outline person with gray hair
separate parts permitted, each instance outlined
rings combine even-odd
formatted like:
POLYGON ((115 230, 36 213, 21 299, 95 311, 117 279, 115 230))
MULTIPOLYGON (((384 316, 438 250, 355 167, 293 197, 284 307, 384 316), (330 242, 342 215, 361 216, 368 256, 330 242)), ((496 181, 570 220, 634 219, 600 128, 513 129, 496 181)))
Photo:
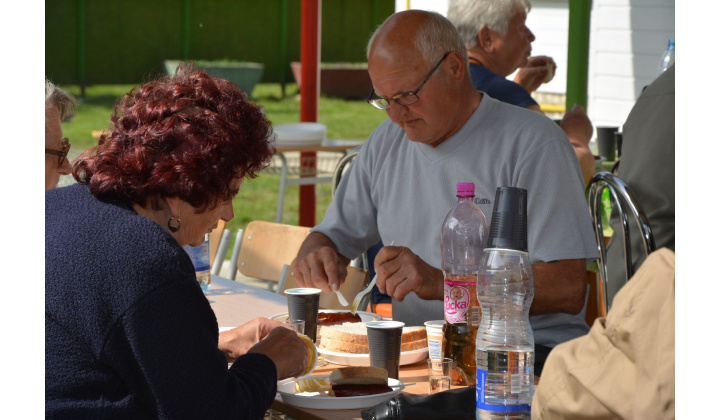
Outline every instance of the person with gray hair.
POLYGON ((45 191, 56 187, 59 181, 60 175, 67 175, 71 173, 71 166, 67 158, 70 147, 69 139, 63 137, 61 122, 73 112, 77 106, 77 102, 75 98, 55 85, 46 78, 45 85, 45 155, 46 159, 45 164, 45 191))
POLYGON ((300 287, 317 287, 327 293, 338 289, 345 279, 348 262, 381 240, 386 245, 379 250, 374 262, 378 289, 392 298, 392 318, 409 326, 443 318, 445 293, 439 241, 443 220, 456 201, 455 188, 457 182, 474 182, 476 189, 476 203, 490 218, 497 187, 505 185, 528 190, 528 244, 535 282, 535 296, 530 311, 536 346, 536 373, 540 375, 543 357, 558 343, 588 333, 583 312, 587 287, 586 260, 596 258, 598 254, 584 193, 583 180, 572 149, 563 131, 550 119, 530 110, 504 103, 474 89, 470 79, 464 45, 453 25, 440 14, 419 10, 410 10, 393 14, 377 30, 368 45, 368 70, 373 87, 367 103, 386 112, 389 118, 374 130, 341 180, 322 223, 312 229, 292 264, 292 272, 300 287))
MULTIPOLYGON (((551 57, 543 56, 531 57, 531 43, 535 40, 535 36, 526 25, 526 17, 531 8, 530 0, 450 0, 447 13, 448 19, 454 24, 468 51, 471 78, 476 89, 502 101, 543 113, 538 104, 530 94, 542 84, 551 81, 556 69, 556 65, 551 57), (518 69, 514 81, 505 79, 518 69)), ((586 186, 595 171, 595 159, 588 145, 593 132, 592 125, 582 106, 576 105, 565 114, 560 124, 574 148, 586 186)))

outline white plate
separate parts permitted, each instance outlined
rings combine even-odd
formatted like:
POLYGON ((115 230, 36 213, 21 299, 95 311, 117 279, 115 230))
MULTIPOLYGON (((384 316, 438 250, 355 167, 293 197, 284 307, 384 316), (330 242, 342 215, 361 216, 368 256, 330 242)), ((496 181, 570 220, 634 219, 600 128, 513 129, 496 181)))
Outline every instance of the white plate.
MULTIPOLYGON (((318 347, 318 354, 322 355, 325 360, 332 363, 348 366, 370 366, 369 354, 354 354, 329 351, 322 348, 318 347)), ((425 348, 411 351, 401 352, 400 361, 401 366, 415 363, 428 358, 428 347, 425 348)))
MULTIPOLYGON (((356 312, 360 317, 362 322, 377 321, 381 320, 381 316, 377 314, 369 312, 361 311, 356 312)), ((280 322, 284 322, 287 318, 289 314, 287 313, 280 313, 282 314, 277 314, 270 317, 271 320, 275 320, 280 322)), ((332 310, 320 309, 319 312, 326 313, 333 313, 350 312, 347 310, 332 310)))
POLYGON ((326 127, 324 124, 309 122, 303 122, 299 123, 281 124, 273 126, 274 133, 276 136, 276 145, 288 144, 303 145, 308 145, 321 144, 326 138, 326 127))
MULTIPOLYGON (((367 408, 383 402, 400 393, 406 387, 399 381, 392 378, 388 378, 388 385, 393 388, 392 392, 364 396, 350 397, 331 397, 324 393, 304 393, 296 394, 295 387, 296 378, 291 378, 278 382, 277 389, 281 399, 287 404, 299 407, 318 409, 356 409, 367 408)), ((314 376, 306 377, 303 379, 325 378, 329 378, 329 375, 314 376)))

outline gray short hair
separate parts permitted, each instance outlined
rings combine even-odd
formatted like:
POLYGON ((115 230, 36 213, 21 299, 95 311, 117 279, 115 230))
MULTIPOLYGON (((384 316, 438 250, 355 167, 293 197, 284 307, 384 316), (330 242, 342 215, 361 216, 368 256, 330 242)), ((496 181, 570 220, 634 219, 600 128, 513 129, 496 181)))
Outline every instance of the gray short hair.
MULTIPOLYGON (((414 44, 427 64, 435 64, 446 53, 452 51, 456 51, 461 54, 465 62, 468 60, 467 51, 464 43, 452 23, 447 19, 438 13, 434 12, 426 12, 428 16, 422 26, 418 29, 414 44)), ((369 40, 367 46, 367 56, 368 58, 377 34, 384 28, 385 22, 378 27, 369 40)))
POLYGON ((77 100, 71 95, 58 87, 46 78, 45 86, 46 88, 45 95, 45 108, 57 108, 60 114, 60 120, 62 121, 74 111, 77 107, 77 100))
POLYGON ((528 13, 531 8, 530 0, 450 0, 447 13, 447 17, 455 26, 465 44, 469 48, 476 47, 478 43, 477 33, 486 25, 490 29, 503 35, 507 34, 509 21, 513 17, 515 5, 518 4, 524 7, 528 13))

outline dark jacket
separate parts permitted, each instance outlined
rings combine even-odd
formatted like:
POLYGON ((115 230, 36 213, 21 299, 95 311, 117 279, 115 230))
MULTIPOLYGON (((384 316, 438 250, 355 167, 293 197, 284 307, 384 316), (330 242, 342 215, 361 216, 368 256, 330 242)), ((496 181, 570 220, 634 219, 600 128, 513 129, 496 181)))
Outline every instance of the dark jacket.
POLYGON ((179 419, 262 418, 276 394, 276 367, 267 356, 256 354, 241 356, 229 370, 224 355, 217 347, 218 325, 214 313, 196 281, 192 262, 179 244, 159 225, 113 199, 97 200, 84 184, 46 191, 45 216, 46 249, 45 280, 45 409, 47 418, 122 418, 129 419, 158 418, 179 419))

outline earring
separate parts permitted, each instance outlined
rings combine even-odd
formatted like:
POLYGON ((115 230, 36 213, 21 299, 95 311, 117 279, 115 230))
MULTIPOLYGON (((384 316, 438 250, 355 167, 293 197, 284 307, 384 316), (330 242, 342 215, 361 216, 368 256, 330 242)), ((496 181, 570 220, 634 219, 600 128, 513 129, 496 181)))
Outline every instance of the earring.
POLYGON ((167 224, 170 231, 174 233, 180 230, 181 226, 181 221, 178 217, 177 221, 177 225, 175 226, 172 225, 172 221, 175 220, 173 217, 170 217, 167 224))

